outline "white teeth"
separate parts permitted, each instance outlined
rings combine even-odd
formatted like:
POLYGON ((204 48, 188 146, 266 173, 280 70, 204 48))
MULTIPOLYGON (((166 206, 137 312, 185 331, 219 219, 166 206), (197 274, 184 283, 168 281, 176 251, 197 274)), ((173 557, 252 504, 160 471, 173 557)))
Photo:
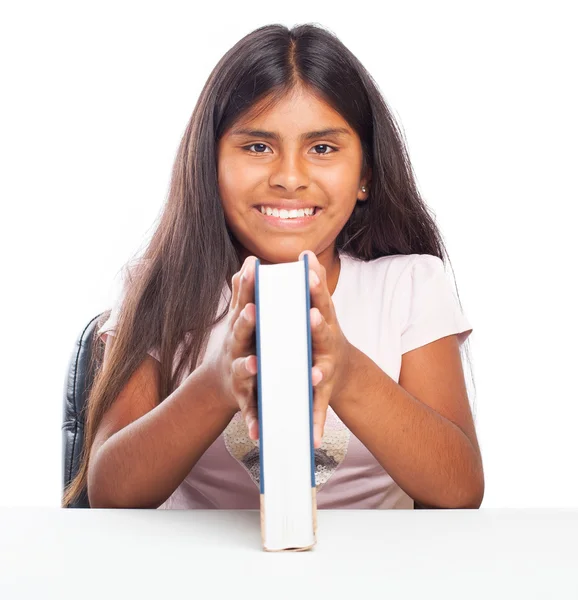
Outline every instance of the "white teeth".
POLYGON ((298 209, 294 209, 290 210, 273 208, 269 207, 261 206, 260 209, 262 213, 267 215, 272 216, 283 219, 287 219, 303 217, 308 216, 313 216, 315 212, 315 208, 298 209))

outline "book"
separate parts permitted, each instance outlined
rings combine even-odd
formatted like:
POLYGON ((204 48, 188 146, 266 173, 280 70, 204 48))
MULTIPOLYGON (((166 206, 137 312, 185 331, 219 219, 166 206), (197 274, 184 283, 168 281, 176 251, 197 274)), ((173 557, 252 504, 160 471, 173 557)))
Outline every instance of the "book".
POLYGON ((307 254, 300 261, 264 265, 257 259, 255 266, 256 342, 258 366, 257 383, 259 435, 261 535, 264 551, 310 550, 317 542, 317 514, 313 436, 313 417, 312 350, 310 316, 309 262, 307 254))

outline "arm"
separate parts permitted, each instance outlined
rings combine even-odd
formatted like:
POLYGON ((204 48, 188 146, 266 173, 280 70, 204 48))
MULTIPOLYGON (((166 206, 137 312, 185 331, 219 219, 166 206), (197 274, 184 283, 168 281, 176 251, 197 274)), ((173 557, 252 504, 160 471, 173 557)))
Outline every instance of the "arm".
POLYGON ((93 444, 88 474, 88 489, 90 505, 94 508, 157 508, 171 495, 206 450, 228 424, 235 412, 216 399, 211 381, 202 365, 190 374, 177 389, 162 402, 158 402, 157 388, 159 363, 153 357, 147 357, 105 415, 93 444))
POLYGON ((339 417, 370 451, 399 486, 418 503, 428 508, 479 508, 484 494, 484 478, 482 461, 467 397, 457 339, 454 334, 403 354, 399 385, 365 354, 353 346, 349 346, 347 375, 344 386, 333 394, 331 406, 339 417))
MULTIPOLYGON (((254 289, 254 257, 247 257, 240 271, 232 276, 232 294, 229 309, 226 334, 218 350, 203 358, 202 363, 161 403, 159 397, 160 365, 154 358, 147 356, 106 413, 95 436, 88 472, 88 493, 91 506, 158 508, 177 488, 204 453, 240 409, 254 436, 257 411, 256 386, 256 356, 252 355, 254 348, 255 320, 254 289)), ((104 359, 106 365, 112 342, 107 336, 104 359)))

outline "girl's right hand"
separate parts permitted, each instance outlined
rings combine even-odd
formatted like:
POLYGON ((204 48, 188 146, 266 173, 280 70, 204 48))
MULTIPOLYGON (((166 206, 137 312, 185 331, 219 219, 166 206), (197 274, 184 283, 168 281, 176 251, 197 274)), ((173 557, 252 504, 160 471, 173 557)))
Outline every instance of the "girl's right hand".
POLYGON ((254 334, 256 319, 256 310, 254 294, 254 274, 256 257, 250 256, 245 259, 241 270, 232 277, 232 293, 225 336, 222 345, 216 353, 207 361, 206 365, 212 373, 213 382, 222 401, 232 410, 240 410, 246 422, 250 439, 258 440, 258 418, 256 382, 257 360, 254 334))

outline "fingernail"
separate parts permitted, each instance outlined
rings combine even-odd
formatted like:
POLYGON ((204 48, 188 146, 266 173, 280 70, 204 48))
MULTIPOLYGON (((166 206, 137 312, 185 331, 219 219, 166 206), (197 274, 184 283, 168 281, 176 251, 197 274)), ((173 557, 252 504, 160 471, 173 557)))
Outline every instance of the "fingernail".
POLYGON ((310 285, 313 287, 317 286, 320 282, 319 278, 315 271, 311 271, 310 274, 310 285))

